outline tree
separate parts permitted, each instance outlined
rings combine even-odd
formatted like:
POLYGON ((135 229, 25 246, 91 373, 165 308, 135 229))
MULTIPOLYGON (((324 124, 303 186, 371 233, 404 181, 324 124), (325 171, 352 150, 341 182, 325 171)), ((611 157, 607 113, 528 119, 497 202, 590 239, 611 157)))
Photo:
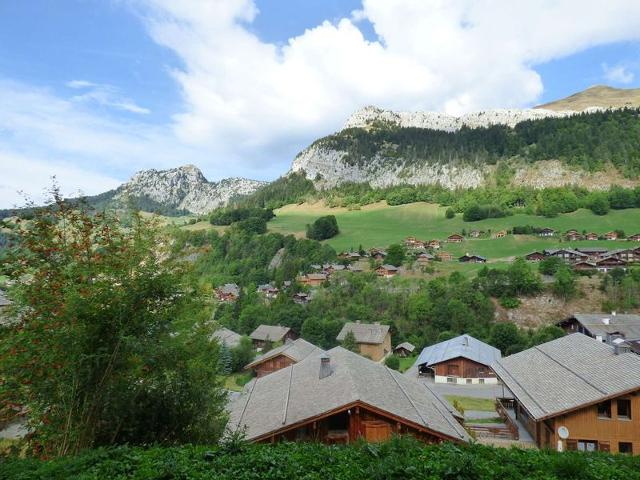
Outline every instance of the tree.
POLYGON ((400 366, 400 361, 398 357, 394 355, 389 355, 385 360, 385 365, 389 368, 395 370, 399 370, 400 366))
POLYGON ((162 246, 168 244, 156 228, 137 215, 132 216, 126 229, 111 215, 88 212, 83 205, 67 205, 54 188, 54 207, 37 210, 32 221, 23 224, 19 246, 12 251, 8 262, 13 287, 10 294, 20 315, 18 320, 0 332, 0 405, 18 404, 28 409, 31 433, 28 441, 34 453, 45 455, 64 455, 95 446, 118 443, 216 442, 224 425, 221 420, 226 397, 220 385, 218 366, 218 344, 210 341, 203 321, 210 315, 193 287, 183 283, 182 269, 162 246))
POLYGON ((448 219, 453 219, 455 216, 455 210, 452 208, 450 207, 446 209, 445 216, 448 219))
POLYGON ((334 215, 329 215, 318 218, 313 224, 307 226, 307 230, 306 234, 307 238, 317 240, 324 240, 333 237, 339 233, 337 221, 334 215))
POLYGON ((516 258, 508 268, 508 274, 509 284, 514 295, 529 295, 534 294, 540 291, 542 287, 541 280, 539 276, 523 258, 516 258))
POLYGON ((231 355, 232 361, 231 363, 232 371, 237 372, 242 371, 245 365, 249 364, 254 358, 255 354, 251 340, 249 337, 243 336, 237 346, 231 349, 231 355))
POLYGON ((342 342, 342 347, 353 352, 359 353, 359 348, 354 334, 352 331, 348 331, 344 338, 342 342))
POLYGON ((555 280, 552 287, 554 294, 566 300, 572 297, 576 294, 576 282, 574 274, 567 266, 563 265, 558 270, 555 275, 555 280))
POLYGON ((587 201, 587 205, 589 209, 591 209, 594 214, 599 215, 606 215, 610 209, 610 205, 609 200, 606 193, 598 192, 593 192, 589 197, 587 201))
POLYGON ((401 266, 405 259, 406 254, 405 249, 402 245, 398 244, 393 244, 388 247, 387 251, 387 255, 385 258, 385 263, 396 266, 401 266))
POLYGON ((512 323, 498 323, 493 326, 490 341, 490 343, 501 351, 505 355, 512 352, 522 350, 525 345, 525 341, 516 325, 512 323))
POLYGON ((541 274, 546 275, 553 275, 557 272, 560 267, 564 265, 564 263, 562 259, 558 257, 553 256, 549 256, 539 262, 538 268, 541 274))
POLYGON ((223 375, 227 375, 231 373, 232 369, 232 355, 230 350, 223 341, 220 346, 219 361, 219 365, 220 371, 223 375))

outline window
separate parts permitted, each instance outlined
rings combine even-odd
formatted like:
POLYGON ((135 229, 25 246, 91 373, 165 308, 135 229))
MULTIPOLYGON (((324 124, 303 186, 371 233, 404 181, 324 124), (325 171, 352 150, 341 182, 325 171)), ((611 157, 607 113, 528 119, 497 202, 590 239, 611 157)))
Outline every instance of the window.
POLYGON ((619 445, 618 452, 622 454, 633 454, 633 447, 631 442, 620 442, 619 445))
POLYGON ((577 445, 578 452, 579 451, 593 452, 597 450, 598 443, 596 441, 586 440, 578 440, 577 445))
POLYGON ((480 384, 484 384, 485 383, 485 379, 484 378, 480 378, 479 381, 480 384))
POLYGON ((598 404, 597 408, 597 412, 598 418, 611 418, 611 401, 606 401, 599 404, 598 404))
POLYGON ((617 414, 618 418, 622 419, 631 420, 631 400, 627 399, 617 399, 617 414))
POLYGON ((447 377, 447 383, 456 383, 456 379, 453 377, 447 377))

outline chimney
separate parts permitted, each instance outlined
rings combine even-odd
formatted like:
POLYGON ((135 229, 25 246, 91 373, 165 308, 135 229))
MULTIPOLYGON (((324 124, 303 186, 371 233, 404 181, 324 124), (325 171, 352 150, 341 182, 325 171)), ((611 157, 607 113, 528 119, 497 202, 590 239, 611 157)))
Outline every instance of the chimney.
POLYGON ((614 346, 614 354, 617 355, 630 352, 631 351, 629 345, 621 342, 622 343, 616 343, 614 346))
POLYGON ((319 379, 323 379, 331 375, 331 368, 330 357, 328 354, 324 353, 320 356, 320 362, 319 379))

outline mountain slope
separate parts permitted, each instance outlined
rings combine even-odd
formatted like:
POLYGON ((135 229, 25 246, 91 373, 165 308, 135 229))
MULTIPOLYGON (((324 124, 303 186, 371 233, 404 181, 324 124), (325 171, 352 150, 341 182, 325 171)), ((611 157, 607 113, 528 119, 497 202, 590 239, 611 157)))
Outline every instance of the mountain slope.
POLYGON ((534 107, 540 109, 556 111, 564 111, 568 110, 583 111, 593 107, 600 108, 640 108, 640 88, 632 89, 620 89, 602 85, 597 85, 577 93, 565 98, 534 107))

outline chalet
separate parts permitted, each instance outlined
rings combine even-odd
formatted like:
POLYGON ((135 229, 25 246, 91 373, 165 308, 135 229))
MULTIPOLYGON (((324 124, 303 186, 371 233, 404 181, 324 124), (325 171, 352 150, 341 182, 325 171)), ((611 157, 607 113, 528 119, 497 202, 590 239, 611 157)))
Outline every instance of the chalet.
POLYGON ((613 256, 605 256, 595 261, 596 267, 598 271, 603 272, 607 272, 613 269, 619 268, 626 269, 627 263, 625 260, 622 260, 613 256))
POLYGON ((543 251, 546 256, 551 256, 560 258, 567 262, 574 262, 580 260, 588 259, 588 255, 576 250, 570 249, 560 248, 562 249, 547 249, 543 251))
POLYGON ((453 234, 448 236, 447 238, 447 242, 452 243, 461 243, 464 241, 464 237, 462 235, 455 233, 453 234))
POLYGON ((255 348, 262 349, 267 343, 284 342, 287 340, 293 340, 297 337, 290 328, 276 325, 276 326, 260 324, 250 335, 250 337, 255 348))
POLYGON ((424 252, 417 255, 416 260, 417 261, 419 265, 423 266, 436 259, 435 258, 434 256, 428 253, 424 252))
POLYGON ((235 332, 229 329, 223 327, 213 332, 211 339, 212 340, 215 338, 220 344, 224 344, 229 348, 233 348, 237 347, 240 343, 242 336, 235 332))
POLYGON ((355 261, 359 260, 362 256, 359 252, 355 252, 351 251, 353 252, 349 252, 347 258, 350 260, 355 261))
POLYGON ((246 370, 253 370, 255 376, 259 378, 292 365, 301 361, 313 354, 324 352, 325 351, 301 338, 287 342, 281 346, 273 349, 261 355, 243 368, 246 370))
POLYGON ((391 352, 391 337, 388 325, 382 325, 378 323, 368 324, 357 322, 348 322, 343 327, 336 338, 341 343, 348 333, 352 332, 359 349, 360 354, 366 356, 375 361, 379 361, 391 352))
POLYGON ((385 250, 376 248, 372 248, 369 252, 371 258, 372 258, 377 261, 383 261, 386 256, 387 255, 385 250))
POLYGON ((640 315, 636 314, 617 314, 613 312, 609 314, 601 313, 593 313, 589 314, 575 313, 570 317, 557 323, 557 325, 568 333, 581 333, 602 342, 612 345, 615 339, 620 338, 631 341, 640 340, 640 315))
POLYGON ((585 239, 591 241, 598 240, 598 234, 594 232, 590 232, 585 235, 585 239))
POLYGON ((625 352, 580 334, 572 334, 504 358, 494 363, 493 368, 499 378, 512 393, 515 414, 540 448, 636 454, 640 452, 640 373, 640 356, 629 352, 625 352))
POLYGON ((424 348, 415 363, 418 368, 419 375, 433 377, 436 383, 475 384, 497 384, 497 378, 490 365, 501 358, 501 354, 499 350, 468 335, 462 335, 452 339, 424 348))
POLYGON ((461 262, 466 263, 486 263, 486 258, 478 255, 475 255, 467 253, 466 254, 462 256, 457 259, 461 262))
POLYGON ((606 240, 616 240, 618 239, 618 235, 617 232, 613 231, 609 232, 607 232, 604 236, 606 240))
POLYGON ((432 239, 434 240, 430 240, 427 244, 427 247, 432 249, 436 250, 441 248, 441 242, 438 240, 432 239))
POLYGON ((555 235, 555 230, 545 227, 546 228, 542 228, 538 233, 539 236, 542 237, 551 237, 555 235))
POLYGON ((565 234, 566 235, 577 235, 579 234, 577 230, 573 229, 569 229, 565 234))
POLYGON ((505 230, 500 230, 494 234, 494 238, 503 238, 507 236, 507 231, 505 230))
POLYGON ((253 442, 304 441, 334 444, 352 443, 360 439, 370 442, 386 441, 394 434, 410 434, 427 443, 450 441, 458 443, 468 442, 470 438, 461 424, 462 417, 428 387, 380 364, 371 361, 341 347, 335 347, 327 352, 312 354, 302 361, 265 376, 253 379, 230 405, 227 431, 242 432, 247 440, 253 442))
POLYGON ((313 287, 322 285, 324 283, 328 280, 328 275, 325 273, 309 273, 298 277, 298 282, 304 285, 313 287))
POLYGON ((216 289, 216 297, 219 301, 226 302, 232 302, 236 301, 239 297, 240 293, 240 289, 238 285, 234 283, 226 284, 216 289))
POLYGON ((363 271, 363 269, 361 266, 354 264, 350 265, 349 265, 346 267, 348 271, 355 273, 359 273, 363 271))
POLYGON ((639 233, 632 235, 628 237, 628 241, 640 242, 640 233, 639 233))
POLYGON ((575 249, 575 250, 588 256, 588 258, 592 260, 596 260, 603 256, 607 254, 608 249, 601 247, 580 247, 575 249))
POLYGON ((477 238, 481 236, 482 232, 478 230, 473 230, 469 232, 469 237, 473 238, 477 238))
POLYGON ((453 259, 453 255, 449 252, 441 251, 437 253, 436 256, 440 261, 452 261, 453 259))
POLYGON ((616 249, 608 252, 607 256, 614 257, 618 259, 623 260, 628 263, 633 263, 636 259, 635 251, 632 249, 616 249))
POLYGON ((265 298, 270 299, 276 299, 279 293, 279 289, 276 287, 270 284, 262 284, 264 285, 259 285, 257 288, 257 293, 262 294, 265 298))
POLYGON ((574 270, 579 271, 589 271, 593 270, 593 271, 597 270, 597 266, 595 262, 590 260, 580 260, 573 264, 573 266, 574 270))
POLYGON ((302 292, 298 292, 293 295, 293 299, 294 303, 302 305, 305 304, 309 303, 310 299, 310 295, 308 293, 302 292))
POLYGON ((346 266, 341 264, 327 264, 323 265, 323 271, 326 275, 330 275, 336 272, 344 271, 346 270, 346 266))
POLYGON ((535 252, 530 253, 525 256, 526 261, 538 262, 545 259, 545 255, 541 252, 537 251, 533 251, 535 252))
POLYGON ((574 230, 572 231, 567 232, 565 236, 566 240, 571 241, 576 241, 581 240, 582 236, 577 232, 574 230))
POLYGON ((393 351, 395 355, 399 356, 400 357, 408 357, 412 355, 415 350, 416 347, 412 344, 408 342, 403 342, 395 347, 393 351))
POLYGON ((376 268, 375 271, 378 276, 386 278, 391 278, 398 274, 398 268, 392 265, 386 264, 385 265, 381 265, 376 268))

